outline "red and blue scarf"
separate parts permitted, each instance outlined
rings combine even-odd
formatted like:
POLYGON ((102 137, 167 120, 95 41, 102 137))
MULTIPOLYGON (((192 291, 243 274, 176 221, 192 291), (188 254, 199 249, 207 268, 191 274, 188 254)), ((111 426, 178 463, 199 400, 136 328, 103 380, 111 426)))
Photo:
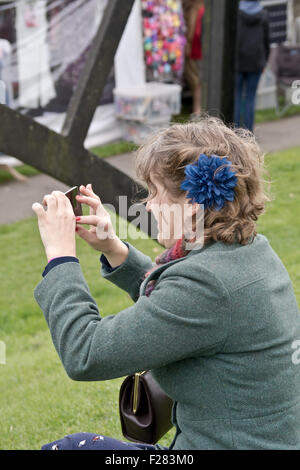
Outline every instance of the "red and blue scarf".
MULTIPOLYGON (((160 266, 173 260, 181 258, 187 255, 189 251, 185 249, 185 245, 186 241, 183 235, 182 239, 178 239, 176 243, 172 247, 167 249, 155 258, 155 266, 145 273, 144 279, 148 277, 152 272, 160 266)), ((145 296, 149 296, 155 287, 157 280, 153 279, 148 282, 146 287, 145 296)))

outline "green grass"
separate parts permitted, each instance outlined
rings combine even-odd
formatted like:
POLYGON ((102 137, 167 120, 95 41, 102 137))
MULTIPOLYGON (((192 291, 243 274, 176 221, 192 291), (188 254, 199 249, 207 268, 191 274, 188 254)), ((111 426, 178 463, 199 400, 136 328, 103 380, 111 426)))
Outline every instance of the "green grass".
POLYGON ((292 105, 284 114, 283 116, 278 116, 276 113, 275 109, 257 110, 255 116, 255 122, 256 124, 260 124, 266 122, 276 121, 282 119, 295 116, 300 114, 300 106, 292 105))
POLYGON ((300 219, 299 215, 300 197, 300 148, 295 148, 271 154, 266 157, 266 167, 272 180, 271 187, 271 191, 274 200, 267 205, 267 211, 265 215, 261 216, 258 226, 259 230, 267 236, 272 246, 279 255, 286 266, 293 282, 298 302, 300 305, 300 246, 299 242, 300 234, 300 219))
MULTIPOLYGON (((118 413, 118 394, 123 378, 102 382, 75 382, 70 380, 65 373, 52 343, 44 317, 33 297, 33 289, 41 279, 41 274, 46 262, 35 218, 31 218, 12 225, 0 226, 0 250, 2 254, 0 273, 1 294, 0 299, 0 339, 6 343, 6 365, 0 365, 0 418, 1 422, 0 449, 39 449, 43 444, 62 437, 67 434, 83 431, 100 433, 120 439, 124 439, 121 432, 118 413)), ((293 149, 267 156, 266 162, 272 181, 272 192, 275 198, 268 206, 267 213, 259 220, 259 232, 265 234, 289 271, 298 301, 300 304, 300 220, 299 216, 300 194, 300 149, 293 149)), ((78 239, 78 254, 84 274, 91 291, 99 306, 101 316, 115 314, 133 304, 128 294, 102 278, 99 273, 99 256, 86 245, 82 240, 78 239)), ((163 249, 151 239, 128 239, 140 250, 153 258, 163 249)), ((169 445, 176 431, 172 429, 161 441, 161 445, 169 445)))
POLYGON ((106 158, 112 156, 130 152, 136 150, 137 146, 133 143, 125 141, 118 141, 112 143, 97 147, 92 149, 92 152, 98 156, 102 158, 106 158))

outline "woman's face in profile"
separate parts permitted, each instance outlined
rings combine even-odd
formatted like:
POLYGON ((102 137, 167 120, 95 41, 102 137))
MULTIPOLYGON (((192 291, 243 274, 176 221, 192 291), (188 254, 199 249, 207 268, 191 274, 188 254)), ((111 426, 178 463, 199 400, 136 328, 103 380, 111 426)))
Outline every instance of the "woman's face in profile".
POLYGON ((179 238, 181 238, 184 232, 184 210, 186 210, 186 198, 184 196, 176 201, 172 200, 168 194, 167 190, 156 180, 152 177, 152 181, 157 190, 157 194, 146 203, 146 210, 152 212, 158 224, 158 232, 157 239, 159 243, 167 248, 169 248, 174 245, 179 238))

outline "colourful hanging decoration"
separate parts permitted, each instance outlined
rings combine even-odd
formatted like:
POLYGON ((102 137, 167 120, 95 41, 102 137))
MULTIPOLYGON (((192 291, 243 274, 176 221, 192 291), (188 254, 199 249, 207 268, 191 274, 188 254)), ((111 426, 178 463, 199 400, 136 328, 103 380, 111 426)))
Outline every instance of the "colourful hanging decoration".
POLYGON ((147 81, 171 82, 180 83, 183 71, 184 63, 184 49, 186 41, 185 34, 185 26, 182 8, 180 0, 142 0, 143 27, 144 33, 144 46, 145 60, 147 68, 147 81))

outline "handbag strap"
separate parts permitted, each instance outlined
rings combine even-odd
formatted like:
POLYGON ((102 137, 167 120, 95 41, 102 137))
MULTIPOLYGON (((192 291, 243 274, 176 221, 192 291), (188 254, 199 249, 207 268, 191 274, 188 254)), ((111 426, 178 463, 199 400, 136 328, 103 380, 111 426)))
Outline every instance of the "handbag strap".
POLYGON ((139 388, 140 376, 146 373, 146 371, 142 371, 144 372, 135 373, 134 376, 134 381, 133 400, 133 410, 132 410, 134 415, 136 414, 138 405, 138 394, 139 388))

